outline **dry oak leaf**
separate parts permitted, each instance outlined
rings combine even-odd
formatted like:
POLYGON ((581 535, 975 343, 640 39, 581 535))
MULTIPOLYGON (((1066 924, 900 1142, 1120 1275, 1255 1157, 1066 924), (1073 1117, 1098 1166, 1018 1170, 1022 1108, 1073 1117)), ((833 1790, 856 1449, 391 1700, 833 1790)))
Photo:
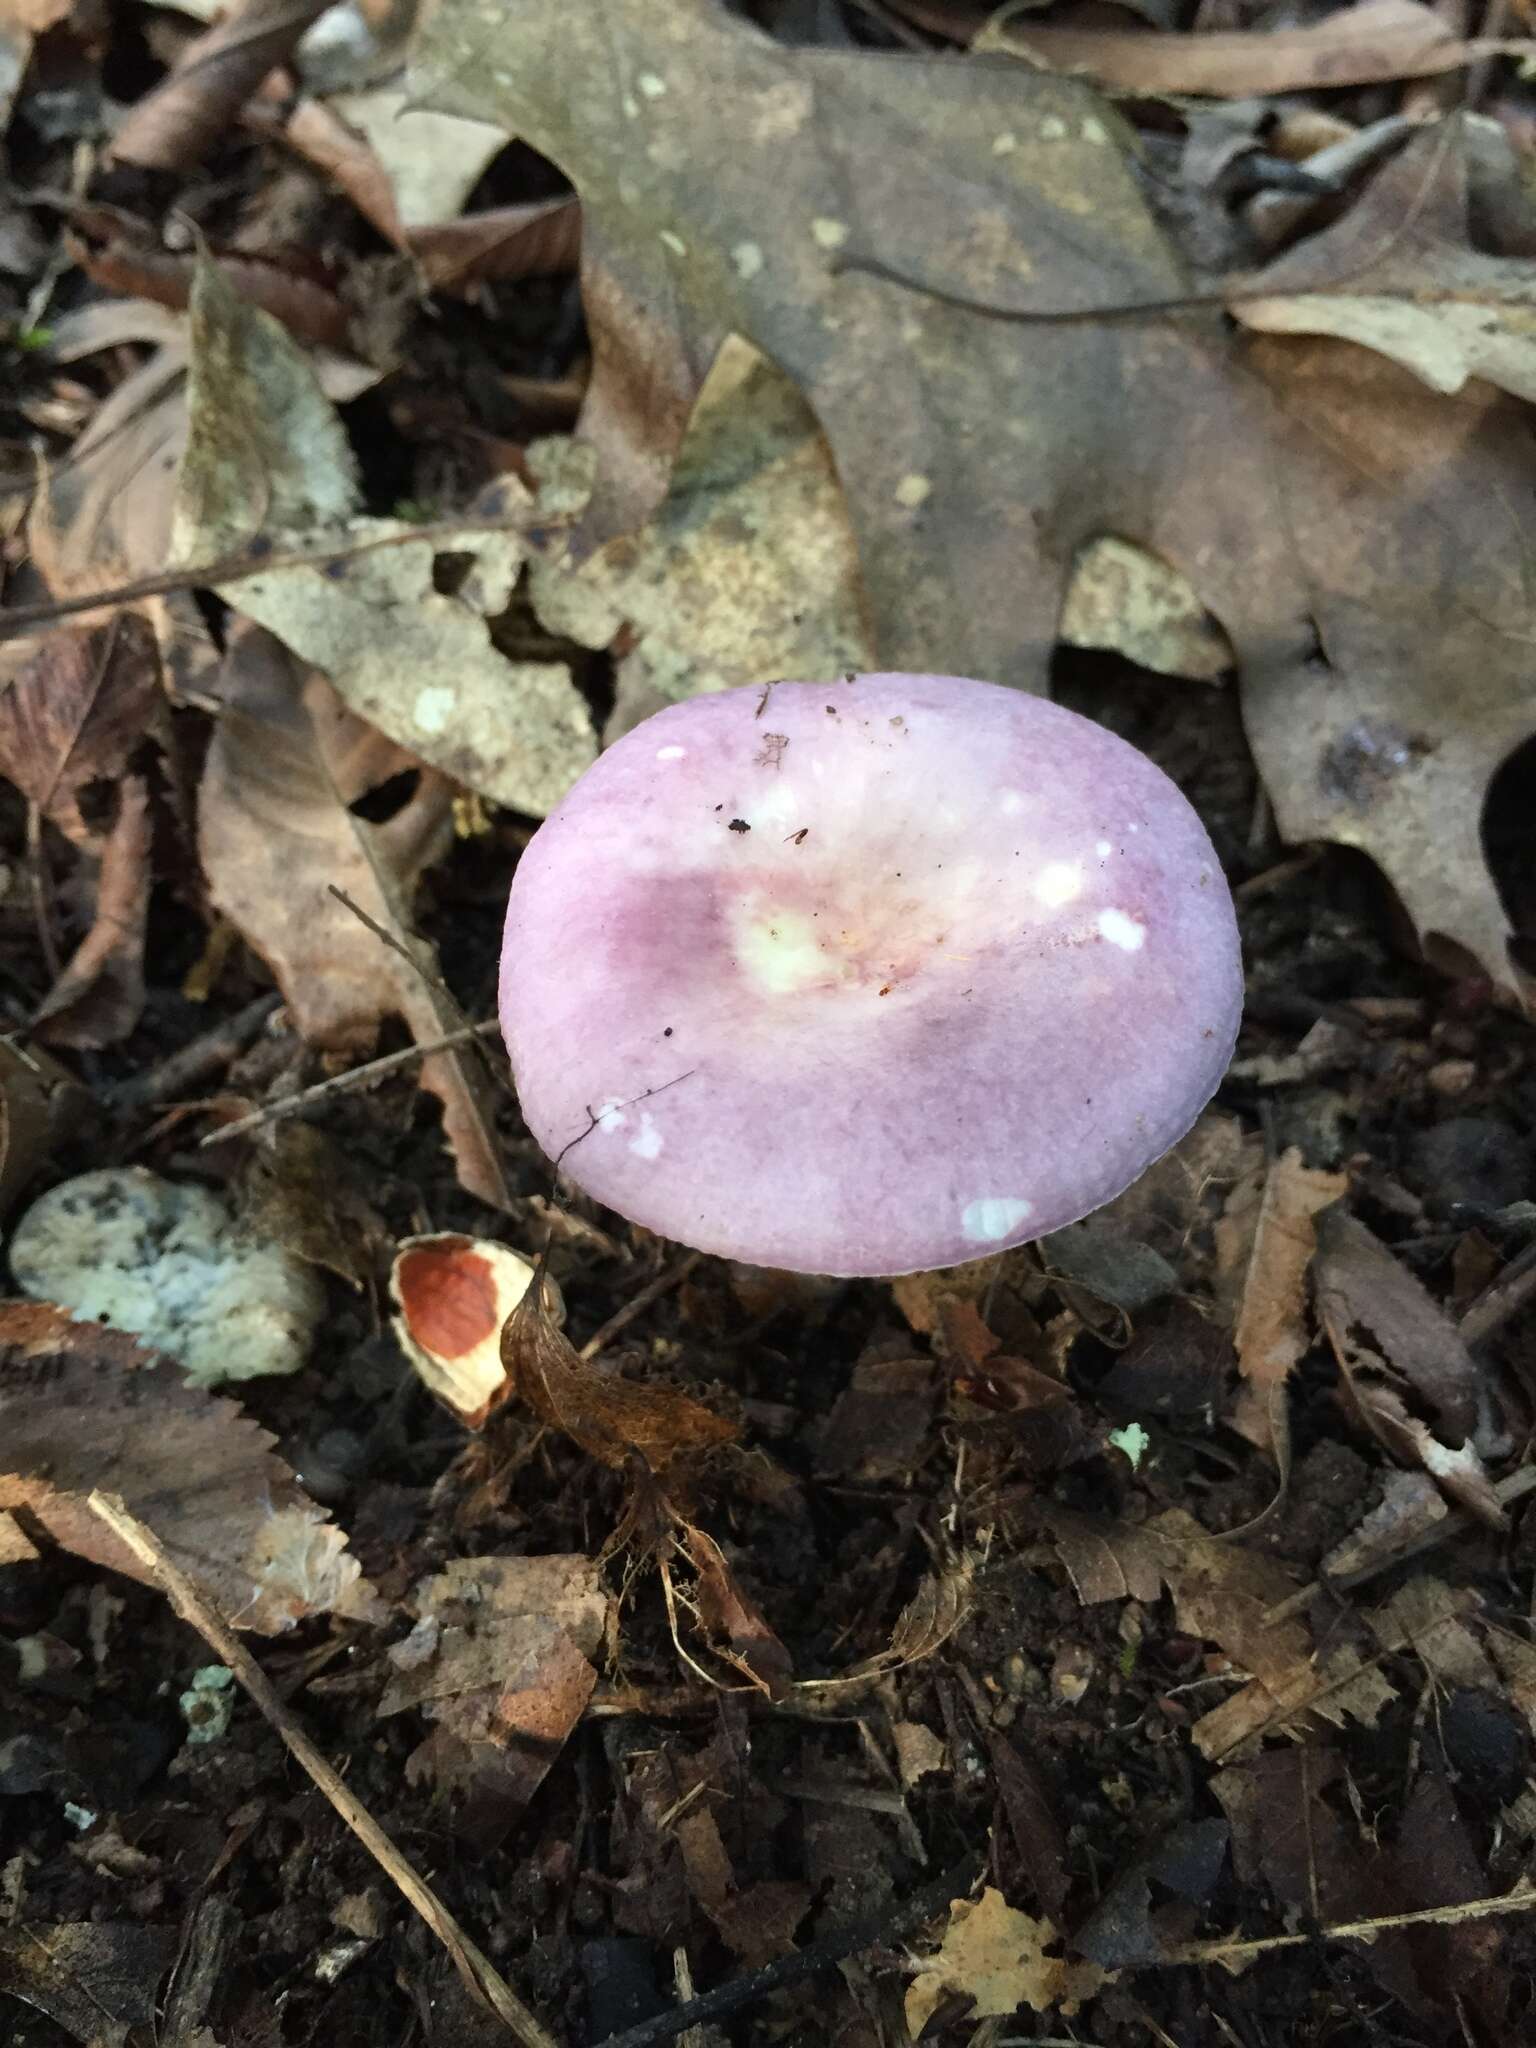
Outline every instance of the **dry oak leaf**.
POLYGON ((852 522, 875 659, 895 669, 959 671, 1044 690, 1070 575, 1083 549, 1110 532, 1181 572, 1233 644, 1254 749, 1285 834, 1359 845, 1384 867, 1437 961, 1468 960, 1512 991, 1508 918, 1485 861, 1477 826, 1493 748, 1530 731, 1528 540, 1515 518, 1490 521, 1489 504, 1519 507, 1528 496, 1523 413, 1482 382, 1453 399, 1429 392, 1395 365, 1334 340, 1232 333, 1214 308, 1188 305, 1189 277, 1145 204, 1116 115, 1078 81, 937 57, 782 47, 708 0, 599 0, 575 14, 559 0, 439 0, 423 27, 418 90, 431 104, 502 123, 566 169, 583 200, 594 373, 581 431, 607 459, 582 527, 585 542, 639 526, 654 510, 704 377, 728 332, 741 335, 797 383, 827 438, 852 522))
POLYGON ((906 1992, 904 2016, 914 2039, 947 1994, 971 1998, 971 2018, 1002 2017, 1026 2006, 1037 2012, 1059 2010, 1068 2018, 1114 1978, 1093 1964, 1047 1952, 1061 1947, 1061 1936, 1049 1920, 1038 1920, 1009 1906, 999 1891, 987 1886, 978 1900, 954 1900, 940 1949, 925 1964, 906 1992))
POLYGON ((177 1369, 117 1330, 75 1322, 49 1303, 0 1303, 0 1505, 71 1552, 140 1580, 146 1572, 86 1504, 94 1490, 120 1497, 223 1616, 234 1626, 274 1635, 319 1612, 375 1619, 378 1600, 346 1548, 346 1537, 306 1495, 291 1470, 271 1452, 274 1439, 231 1401, 189 1389, 177 1369))

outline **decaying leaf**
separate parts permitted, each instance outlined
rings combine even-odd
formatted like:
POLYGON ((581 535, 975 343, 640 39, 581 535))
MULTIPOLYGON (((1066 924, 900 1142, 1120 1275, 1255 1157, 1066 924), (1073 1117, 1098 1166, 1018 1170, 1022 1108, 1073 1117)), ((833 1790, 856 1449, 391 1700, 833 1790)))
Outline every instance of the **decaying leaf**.
POLYGON ((322 1611, 371 1618, 377 1602, 342 1534, 304 1493, 290 1469, 270 1451, 274 1439, 230 1401, 189 1389, 176 1369, 119 1332, 73 1321, 49 1304, 14 1302, 0 1306, 0 1507, 21 1512, 67 1550, 138 1579, 144 1569, 86 1505, 93 1490, 118 1495, 227 1620, 239 1627, 272 1635, 322 1611))
POLYGON ((637 1453, 653 1469, 661 1469, 682 1452, 703 1449, 733 1440, 738 1433, 733 1425, 674 1388, 625 1380, 583 1361, 537 1299, 538 1290, 529 1288, 507 1321, 502 1336, 502 1357, 515 1394, 544 1422, 563 1431, 600 1463, 620 1469, 637 1453))
POLYGON ((1417 376, 1433 391, 1454 396, 1474 377, 1528 400, 1536 400, 1536 281, 1529 261, 1490 255, 1470 245, 1467 224, 1467 143, 1460 123, 1414 137, 1376 173, 1366 193, 1335 224, 1269 265, 1252 290, 1236 289, 1232 311, 1245 326, 1268 333, 1331 335, 1387 355, 1417 376))
POLYGON ((176 1929, 121 1921, 0 1927, 0 1992, 44 2014, 84 2048, 125 2048, 133 2029, 152 2024, 158 2013, 161 1983, 175 1959, 178 1943, 176 1929))
POLYGON ((351 546, 361 551, 324 567, 290 566, 258 571, 224 587, 228 601, 325 674, 351 709, 421 759, 493 800, 542 816, 596 753, 590 715, 564 664, 510 662, 493 646, 486 619, 506 609, 522 556, 512 529, 418 540, 407 524, 356 517, 360 494, 347 438, 307 358, 273 318, 237 297, 209 263, 199 267, 192 300, 188 444, 180 468, 173 536, 174 559, 191 565, 261 544, 278 553, 316 553, 351 546), (436 567, 443 555, 468 555, 472 570, 452 593, 437 587, 436 567))
POLYGON ((1034 21, 1015 12, 1000 18, 973 44, 978 49, 998 49, 1060 70, 1088 74, 1105 86, 1136 94, 1200 94, 1229 98, 1438 75, 1513 46, 1495 40, 1468 42, 1420 0, 1357 0, 1322 19, 1305 25, 1223 33, 1081 29, 1034 21))
MULTIPOLYGON (((452 788, 431 770, 420 769, 416 791, 387 823, 370 825, 348 807, 364 791, 419 765, 353 719, 320 676, 305 676, 275 638, 243 624, 232 633, 221 677, 223 711, 209 748, 200 797, 199 840, 212 901, 272 968, 299 1033, 312 1044, 336 1050, 368 1051, 381 1019, 399 1014, 419 1041, 435 1042, 463 1022, 438 978, 432 950, 412 933, 408 909, 422 871, 446 851, 452 836, 452 788), (397 940, 401 951, 385 943, 336 897, 338 888, 397 940)), ((444 1130, 465 1188, 498 1207, 509 1202, 493 1129, 488 1080, 473 1047, 428 1054, 420 1078, 443 1102, 444 1130)))
POLYGON ((662 508, 642 535, 609 541, 575 569, 536 565, 530 583, 544 623, 599 648, 613 642, 622 621, 635 629, 636 645, 619 660, 619 720, 624 726, 677 698, 779 675, 813 677, 869 668, 872 652, 861 619, 856 555, 829 449, 808 406, 791 381, 744 340, 728 336, 695 403, 662 508))
POLYGON ((587 313, 599 336, 587 424, 615 428, 616 461, 596 482, 587 534, 637 526, 652 510, 693 401, 726 333, 741 335, 796 383, 826 435, 854 528, 870 639, 883 666, 977 674, 1044 689, 1071 569, 1084 546, 1110 533, 1181 572, 1235 649, 1249 734, 1285 834, 1359 845, 1385 868, 1435 960, 1476 964, 1511 990, 1507 918, 1477 832, 1490 771, 1532 728, 1527 615, 1530 543, 1516 515, 1490 520, 1489 507, 1525 503, 1523 424, 1511 401, 1479 382, 1454 399, 1429 392, 1386 361, 1336 340, 1231 334, 1211 309, 1186 304, 1186 274, 1146 208, 1115 115, 1082 84, 1043 73, 774 44, 721 5, 602 0, 575 17, 553 0, 489 21, 473 0, 441 0, 424 26, 419 82, 429 104, 499 122, 559 162, 580 192, 591 243, 587 313), (624 430, 643 399, 653 433, 636 463, 624 430), (1104 318, 1176 302, 1180 318, 1104 318))
POLYGON ((460 1828, 482 1853, 500 1841, 547 1772, 584 1710, 597 1679, 592 1663, 610 1626, 610 1604, 592 1560, 580 1555, 459 1559, 423 1584, 416 1596, 417 1627, 390 1655, 395 1668, 378 1711, 386 1717, 417 1706, 435 1726, 407 1763, 407 1775, 459 1793, 466 1803, 460 1828))
POLYGON ((706 1806, 699 1805, 674 1820, 672 1831, 680 1849, 691 1892, 729 1947, 751 1967, 758 1967, 792 1948, 794 1930, 813 1902, 813 1888, 804 1882, 768 1880, 740 1890, 715 1818, 706 1806))
POLYGON ((1363 1225, 1338 1204, 1318 1216, 1315 1281, 1319 1313, 1343 1374, 1345 1392, 1359 1420, 1401 1464, 1422 1466, 1455 1500, 1495 1528, 1504 1528, 1507 1519, 1484 1466, 1478 1440, 1486 1391, 1478 1366, 1453 1323, 1420 1281, 1363 1225))
POLYGON ((1001 1893, 987 1886, 978 1900, 954 1900, 940 1949, 925 1964, 906 1992, 905 2013, 909 2030, 915 2038, 944 1997, 952 1993, 971 1999, 971 2017, 1006 2016, 1025 2006, 1037 2012, 1059 2010, 1068 2018, 1113 1979, 1091 1962, 1070 1960, 1061 1954, 1061 1936, 1049 1920, 1039 1920, 1008 1906, 1001 1893))
POLYGON ((1238 1363, 1244 1386, 1229 1418, 1232 1426, 1271 1456, 1276 1468, 1281 1492, 1287 1487, 1290 1463, 1288 1380, 1311 1340, 1307 1317, 1306 1280, 1315 1247, 1312 1217, 1347 1193, 1347 1176, 1305 1167, 1300 1151, 1292 1146, 1268 1166, 1243 1276, 1235 1335, 1238 1363))
MULTIPOLYGON (((389 1291, 400 1312, 392 1319, 400 1343, 427 1387, 471 1429, 481 1429, 491 1412, 514 1390, 502 1360, 501 1333, 508 1318, 534 1278, 534 1266, 504 1245, 455 1233, 439 1233, 402 1240, 392 1267, 389 1291)), ((558 1327, 565 1315, 558 1287, 546 1273, 541 1281, 547 1310, 558 1327)))
POLYGON ((251 1155, 241 1179, 241 1221, 250 1236, 267 1239, 304 1263, 331 1271, 355 1289, 363 1289, 387 1234, 382 1218, 364 1196, 353 1167, 337 1145, 317 1127, 291 1118, 262 1126, 254 1135, 251 1155))

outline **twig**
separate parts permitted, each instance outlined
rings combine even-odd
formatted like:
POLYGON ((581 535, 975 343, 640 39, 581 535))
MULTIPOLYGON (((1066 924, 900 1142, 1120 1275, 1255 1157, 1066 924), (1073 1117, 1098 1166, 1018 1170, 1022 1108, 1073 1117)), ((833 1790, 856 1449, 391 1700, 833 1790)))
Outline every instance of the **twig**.
POLYGON ((732 2014, 778 1990, 802 1982, 864 1949, 901 1939, 944 1911, 953 1899, 967 1896, 981 1868, 980 1857, 971 1855, 915 1893, 899 1907, 883 1915, 864 1916, 793 1953, 647 2021, 605 2038, 596 2048, 653 2048, 676 2039, 690 2028, 732 2014))
POLYGON ((517 534, 527 548, 538 552, 543 537, 565 528, 570 520, 554 515, 539 517, 535 508, 528 507, 515 514, 492 519, 468 517, 420 524, 403 531, 318 551, 281 553, 259 545, 209 562, 155 572, 108 587, 0 611, 0 641, 19 636, 31 628, 147 597, 228 584, 268 573, 309 567, 323 568, 387 548, 418 542, 447 541, 466 534, 507 532, 517 534))
POLYGON ((496 1020, 485 1020, 383 1056, 267 1104, 244 1117, 209 1132, 198 1141, 200 1150, 239 1136, 266 1123, 293 1115, 320 1100, 364 1086, 385 1074, 403 1067, 414 1061, 494 1034, 499 1027, 496 1020))
POLYGON ((114 1095, 118 1107, 130 1109, 149 1108, 176 1098, 225 1068, 244 1051, 281 1004, 282 997, 274 991, 258 997, 233 1015, 206 1030, 152 1068, 125 1083, 114 1095))
POLYGON ((581 1348, 578 1355, 585 1362, 595 1357, 609 1342, 664 1294, 682 1283, 700 1263, 703 1254, 695 1251, 688 1254, 644 1286, 632 1299, 611 1316, 581 1348))
POLYGON ((194 1628, 238 1679, 303 1770, 443 1944, 471 1994, 501 2021, 525 2048, 559 2048, 559 2044, 522 2001, 306 1735, 279 1698, 262 1670, 227 1624, 172 1561, 152 1532, 132 1516, 120 1498, 93 1490, 87 1505, 109 1530, 144 1565, 179 1617, 194 1628))
POLYGON ((1416 1925, 1450 1925, 1536 1909, 1536 1886, 1524 1881, 1508 1894, 1325 1926, 1314 1931, 1240 1940, 1215 1940, 1186 1944, 1165 1954, 1164 1961, 1176 1964, 1243 1961, 1269 1952, 1325 1941, 1356 1939, 1372 1941, 1381 1933, 1416 1925))

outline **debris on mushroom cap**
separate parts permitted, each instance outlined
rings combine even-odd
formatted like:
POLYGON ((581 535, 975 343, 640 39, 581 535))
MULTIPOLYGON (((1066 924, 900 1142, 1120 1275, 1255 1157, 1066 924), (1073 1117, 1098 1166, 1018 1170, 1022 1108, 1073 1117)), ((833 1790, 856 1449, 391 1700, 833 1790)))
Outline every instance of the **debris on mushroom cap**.
MULTIPOLYGON (((425 1385, 470 1428, 478 1429, 511 1390, 501 1353, 502 1328, 534 1278, 534 1266, 498 1242, 455 1233, 442 1233, 403 1239, 391 1269, 390 1292, 400 1312, 392 1319, 399 1341, 425 1385)), ((545 1307, 557 1322, 564 1322, 564 1306, 553 1280, 546 1275, 543 1285, 545 1307)))
POLYGON ((514 877, 502 964, 501 1015, 528 1129, 580 1188, 653 1231, 710 1252, 792 1270, 883 1276, 965 1261, 1060 1228, 1112 1198, 1186 1131, 1221 1080, 1241 1011, 1241 962, 1231 898, 1203 826, 1176 787, 1143 755, 1093 722, 1033 696, 951 676, 865 675, 827 684, 784 682, 704 696, 668 708, 630 731, 591 767, 534 836, 514 877))

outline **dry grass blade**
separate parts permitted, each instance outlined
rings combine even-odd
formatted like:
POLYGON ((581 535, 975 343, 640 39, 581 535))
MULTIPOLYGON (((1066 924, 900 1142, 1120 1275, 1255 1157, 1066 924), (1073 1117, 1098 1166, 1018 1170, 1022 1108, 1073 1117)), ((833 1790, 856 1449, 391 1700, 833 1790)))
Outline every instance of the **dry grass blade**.
POLYGON ((132 1554, 185 1622, 198 1631, 219 1659, 230 1668, 287 1748, 336 1812, 445 1946, 468 1989, 527 2048, 560 2048, 555 2040, 464 1930, 425 1879, 420 1876, 295 1721, 256 1662, 227 1625, 172 1562, 149 1529, 135 1519, 116 1497, 94 1492, 88 1502, 93 1513, 132 1554))

